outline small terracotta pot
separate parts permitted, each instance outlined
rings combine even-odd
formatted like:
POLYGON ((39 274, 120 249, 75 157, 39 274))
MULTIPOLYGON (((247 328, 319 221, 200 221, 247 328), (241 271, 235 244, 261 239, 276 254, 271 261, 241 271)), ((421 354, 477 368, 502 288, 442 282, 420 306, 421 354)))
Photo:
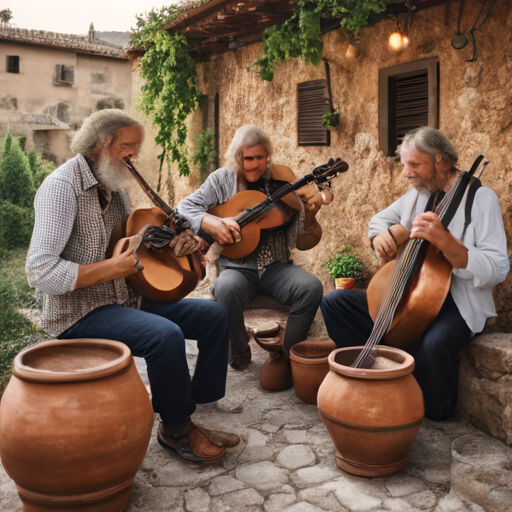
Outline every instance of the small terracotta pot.
POLYGON ((119 512, 127 505, 135 475, 144 458, 150 438, 153 419, 153 412, 148 393, 139 376, 127 345, 115 341, 92 339, 74 340, 52 340, 24 350, 16 357, 12 371, 13 375, 0 404, 0 456, 3 467, 14 481, 26 512, 50 511, 119 512))
POLYGON ((355 282, 355 278, 336 278, 335 281, 336 289, 350 289, 354 288, 355 282))
POLYGON ((317 405, 317 396, 318 390, 322 382, 329 371, 328 356, 332 351, 336 349, 336 343, 329 338, 318 338, 316 339, 309 339, 293 346, 290 352, 290 357, 293 380, 296 396, 303 401, 312 405, 317 405))
POLYGON ((347 48, 346 53, 346 57, 351 59, 355 59, 359 56, 360 52, 360 48, 354 44, 350 43, 347 48))
POLYGON ((361 351, 363 347, 351 347, 334 350, 329 356, 329 365, 330 371, 320 387, 318 394, 318 407, 320 415, 336 447, 336 458, 338 467, 355 475, 369 477, 379 477, 396 473, 407 465, 407 455, 419 428, 424 414, 423 396, 420 387, 411 373, 414 367, 414 359, 404 351, 391 347, 376 347, 377 355, 397 363, 395 368, 378 370, 366 369, 358 369, 350 367, 361 351))

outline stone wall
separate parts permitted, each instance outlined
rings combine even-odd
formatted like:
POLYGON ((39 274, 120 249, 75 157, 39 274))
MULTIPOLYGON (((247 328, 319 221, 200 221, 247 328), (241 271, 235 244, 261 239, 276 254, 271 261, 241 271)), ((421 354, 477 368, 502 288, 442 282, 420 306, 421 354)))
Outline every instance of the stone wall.
MULTIPOLYGON (((221 160, 236 129, 245 123, 257 124, 270 135, 275 145, 274 162, 289 165, 299 177, 306 174, 315 166, 325 162, 332 156, 342 156, 350 165, 349 171, 334 182, 335 201, 322 209, 318 216, 324 230, 323 240, 315 249, 295 256, 295 261, 319 276, 328 292, 333 286, 323 264, 340 245, 349 244, 357 248, 366 266, 368 277, 377 269, 377 262, 367 242, 367 228, 370 218, 404 193, 408 187, 401 175, 400 166, 380 151, 378 141, 378 68, 417 60, 438 57, 440 72, 440 129, 452 140, 459 152, 461 169, 468 169, 476 156, 481 152, 491 161, 483 177, 484 184, 493 188, 499 196, 508 237, 512 235, 511 163, 512 123, 510 115, 512 104, 511 84, 512 60, 509 50, 512 46, 512 5, 504 0, 499 0, 488 23, 476 33, 479 52, 477 62, 467 63, 472 53, 471 44, 457 52, 449 43, 457 31, 458 2, 426 10, 415 14, 408 49, 397 53, 388 48, 388 37, 397 27, 391 20, 363 30, 360 36, 362 53, 356 61, 344 57, 349 40, 341 29, 324 35, 324 58, 329 61, 334 108, 340 109, 341 125, 331 133, 331 147, 299 147, 297 143, 297 84, 304 81, 325 78, 324 66, 306 65, 302 58, 280 63, 272 83, 262 82, 252 65, 263 54, 260 43, 215 57, 212 61, 198 66, 201 88, 209 97, 210 110, 206 116, 197 111, 190 119, 190 148, 194 146, 198 134, 205 124, 212 126, 212 100, 218 91, 220 98, 220 146, 221 160)), ((489 322, 493 329, 512 329, 512 312, 508 306, 512 293, 512 277, 497 287, 495 293, 499 317, 489 322)), ((176 202, 198 186, 197 178, 181 178, 173 171, 174 194, 176 202)), ((466 3, 462 28, 471 27, 481 6, 479 2, 466 3)))

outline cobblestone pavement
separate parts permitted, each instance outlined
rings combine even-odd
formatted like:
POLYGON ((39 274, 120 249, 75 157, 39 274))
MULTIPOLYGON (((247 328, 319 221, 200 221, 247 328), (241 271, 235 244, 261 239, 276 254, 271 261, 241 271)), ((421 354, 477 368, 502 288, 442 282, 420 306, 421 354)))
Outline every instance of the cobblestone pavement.
MULTIPOLYGON (((251 343, 254 361, 248 370, 239 373, 229 368, 226 397, 218 403, 199 407, 193 418, 204 426, 236 432, 244 438, 239 446, 227 450, 227 458, 219 465, 199 466, 185 462, 160 447, 156 440, 156 422, 146 457, 137 475, 127 512, 154 512, 158 511, 187 512, 323 512, 484 512, 480 506, 463 502, 450 493, 451 444, 454 439, 476 430, 456 421, 434 423, 425 419, 410 453, 409 463, 404 471, 385 479, 373 480, 354 477, 338 469, 335 462, 333 445, 319 417, 316 407, 305 404, 296 398, 293 389, 277 393, 264 393, 258 386, 259 371, 267 355, 259 347, 251 343)), ((0 470, 0 509, 5 512, 17 512, 22 510, 13 482, 0 470)), ((143 360, 137 360, 137 366, 146 385, 147 379, 143 360)))

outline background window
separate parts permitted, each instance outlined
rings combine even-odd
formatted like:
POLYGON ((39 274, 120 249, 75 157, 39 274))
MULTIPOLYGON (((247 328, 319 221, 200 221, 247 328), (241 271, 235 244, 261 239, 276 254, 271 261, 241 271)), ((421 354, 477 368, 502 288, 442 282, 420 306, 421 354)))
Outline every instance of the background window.
POLYGON ((326 79, 298 83, 298 146, 326 145, 330 146, 330 131, 325 128, 322 124, 322 117, 325 113, 330 111, 330 102, 326 79))
POLYGON ((56 83, 63 85, 72 85, 74 82, 74 66, 56 65, 56 83))
POLYGON ((19 56, 7 56, 7 72, 10 73, 15 73, 19 74, 19 56))
POLYGON ((393 156, 397 147, 401 142, 406 133, 421 126, 430 126, 438 129, 438 59, 422 60, 379 69, 379 140, 381 150, 388 156, 393 156))

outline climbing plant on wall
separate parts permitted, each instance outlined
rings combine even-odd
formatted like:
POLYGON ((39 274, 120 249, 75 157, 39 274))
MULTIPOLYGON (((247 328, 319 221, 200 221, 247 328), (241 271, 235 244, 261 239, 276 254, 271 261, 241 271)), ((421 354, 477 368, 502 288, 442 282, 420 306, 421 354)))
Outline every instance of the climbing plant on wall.
POLYGON ((297 0, 291 17, 280 26, 270 27, 264 31, 263 48, 264 56, 255 63, 260 67, 259 72, 262 79, 272 81, 277 63, 290 58, 304 56, 307 63, 320 64, 322 56, 323 43, 320 37, 321 33, 320 23, 322 19, 340 19, 340 26, 356 33, 366 26, 371 12, 379 13, 384 11, 386 7, 384 0, 297 0))
POLYGON ((182 13, 205 2, 201 0, 197 2, 170 6, 151 11, 147 17, 137 16, 137 25, 131 34, 130 45, 145 52, 140 62, 140 73, 145 82, 141 89, 141 94, 139 106, 144 113, 151 118, 153 126, 159 130, 154 142, 162 147, 162 153, 158 156, 161 162, 157 189, 160 190, 162 165, 166 158, 177 162, 180 175, 185 176, 191 174, 186 151, 184 145, 187 134, 186 117, 197 108, 204 96, 197 87, 196 63, 190 55, 186 38, 179 34, 171 35, 162 28, 182 13))

